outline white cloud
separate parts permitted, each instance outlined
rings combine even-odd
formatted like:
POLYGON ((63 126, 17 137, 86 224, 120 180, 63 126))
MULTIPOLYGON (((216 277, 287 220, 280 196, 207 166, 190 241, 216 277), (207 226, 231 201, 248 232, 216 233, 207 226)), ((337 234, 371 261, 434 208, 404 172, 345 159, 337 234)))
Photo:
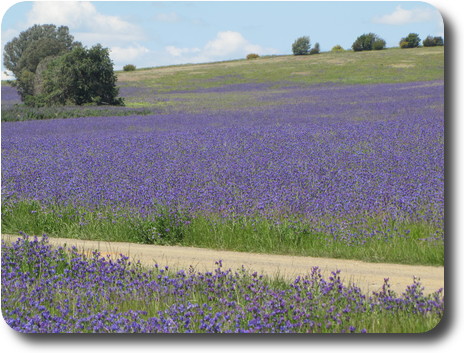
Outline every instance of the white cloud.
POLYGON ((58 25, 65 25, 69 27, 71 33, 75 35, 76 39, 85 42, 90 39, 94 41, 87 44, 94 44, 95 40, 105 45, 122 41, 130 41, 142 39, 143 33, 140 27, 115 16, 106 15, 99 13, 93 4, 89 2, 76 2, 72 1, 60 2, 34 2, 31 11, 27 14, 28 24, 30 26, 34 24, 47 24, 52 23, 58 25))
POLYGON ((183 55, 192 53, 196 53, 201 52, 201 49, 197 48, 180 48, 173 46, 169 46, 165 47, 165 49, 169 54, 176 57, 180 57, 183 55))
POLYGON ((215 38, 205 44, 203 48, 180 48, 173 46, 169 46, 165 47, 166 52, 177 59, 194 63, 242 57, 250 53, 256 53, 260 55, 272 54, 276 54, 277 50, 270 48, 265 48, 259 45, 251 43, 239 32, 229 31, 218 32, 215 38))
POLYGON ((373 17, 372 22, 380 24, 397 25, 401 25, 413 23, 424 22, 434 19, 437 14, 436 10, 429 8, 416 8, 409 10, 404 9, 400 6, 397 6, 394 12, 381 16, 373 17))
POLYGON ((128 63, 138 58, 143 55, 150 53, 150 51, 148 48, 138 45, 135 45, 127 47, 121 47, 115 46, 110 48, 110 55, 111 59, 117 63, 128 63))

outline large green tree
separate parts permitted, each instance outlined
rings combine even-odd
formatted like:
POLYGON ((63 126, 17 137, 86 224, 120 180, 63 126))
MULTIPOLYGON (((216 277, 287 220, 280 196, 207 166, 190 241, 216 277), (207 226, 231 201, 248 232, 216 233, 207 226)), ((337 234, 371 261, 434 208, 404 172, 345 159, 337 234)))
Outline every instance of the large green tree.
POLYGON ((34 88, 33 86, 35 73, 40 62, 47 57, 60 55, 71 50, 75 47, 81 46, 81 43, 74 41, 74 37, 69 32, 69 28, 65 26, 58 27, 52 24, 47 24, 43 25, 35 25, 24 31, 5 45, 4 50, 4 66, 13 73, 16 79, 15 84, 23 100, 28 96, 34 94, 34 88))
POLYGON ((76 47, 71 51, 52 60, 46 65, 46 69, 40 74, 41 78, 41 89, 39 93, 36 97, 38 102, 45 105, 62 104, 71 104, 80 105, 90 103, 98 104, 119 105, 123 104, 122 98, 117 98, 119 89, 116 86, 117 78, 113 70, 113 64, 109 56, 109 50, 98 44, 89 49, 82 47, 76 47))

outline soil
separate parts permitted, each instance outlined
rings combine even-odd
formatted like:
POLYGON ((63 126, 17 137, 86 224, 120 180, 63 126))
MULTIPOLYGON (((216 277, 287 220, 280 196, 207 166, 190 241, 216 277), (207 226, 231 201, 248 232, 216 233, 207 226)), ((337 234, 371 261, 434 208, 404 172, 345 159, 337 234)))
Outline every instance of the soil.
MULTIPOLYGON (((379 263, 370 263, 353 260, 265 254, 224 251, 190 247, 149 245, 132 243, 97 241, 61 238, 49 238, 49 243, 54 246, 62 246, 66 244, 68 248, 74 246, 79 250, 90 255, 92 251, 97 250, 104 256, 117 257, 121 254, 128 256, 133 263, 138 261, 145 266, 151 266, 156 263, 160 266, 167 266, 171 269, 187 269, 191 266, 198 271, 212 271, 217 268, 216 262, 221 259, 223 268, 239 269, 243 266, 250 271, 269 276, 277 276, 290 280, 299 275, 309 274, 313 266, 319 267, 325 276, 329 276, 332 271, 341 270, 340 274, 345 284, 354 283, 366 293, 377 291, 382 287, 385 278, 389 278, 389 282, 392 290, 399 294, 404 292, 408 285, 412 285, 414 276, 419 278, 425 293, 431 293, 444 287, 444 267, 403 265, 399 264, 379 263)), ((19 237, 15 235, 2 235, 2 240, 9 242, 14 241, 19 237)))

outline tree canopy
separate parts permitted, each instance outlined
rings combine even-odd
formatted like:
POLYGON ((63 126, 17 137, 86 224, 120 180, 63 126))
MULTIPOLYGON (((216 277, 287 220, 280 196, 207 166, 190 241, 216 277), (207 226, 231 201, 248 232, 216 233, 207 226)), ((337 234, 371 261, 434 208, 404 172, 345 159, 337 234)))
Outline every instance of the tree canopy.
POLYGON ((103 104, 122 104, 122 100, 117 98, 118 90, 116 86, 116 78, 109 55, 109 51, 98 44, 90 49, 84 48, 80 42, 74 41, 74 37, 69 32, 68 26, 44 25, 35 25, 24 31, 4 46, 4 66, 13 73, 16 79, 13 83, 16 87, 23 101, 30 105, 75 104, 79 105, 88 103, 103 104))
POLYGON ((306 55, 309 53, 310 47, 310 40, 309 36, 304 36, 295 40, 295 41, 292 45, 292 50, 294 55, 306 55))
POLYGON ((368 33, 362 35, 358 37, 352 45, 353 52, 354 51, 361 51, 376 50, 380 50, 384 48, 386 44, 385 40, 384 40, 377 35, 373 33, 368 33))

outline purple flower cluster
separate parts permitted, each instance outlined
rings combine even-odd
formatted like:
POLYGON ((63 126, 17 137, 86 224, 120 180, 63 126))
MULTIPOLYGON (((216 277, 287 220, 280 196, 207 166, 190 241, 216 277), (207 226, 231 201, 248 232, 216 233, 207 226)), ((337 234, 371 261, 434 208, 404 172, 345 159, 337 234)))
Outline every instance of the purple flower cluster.
POLYGON ((376 321, 384 313, 398 315, 404 312, 410 317, 439 320, 443 316, 444 300, 441 291, 424 297, 417 279, 400 298, 389 289, 387 279, 383 291, 367 297, 354 285, 347 286, 342 283, 337 270, 326 280, 317 268, 313 268, 308 276, 298 277, 290 284, 274 286, 256 273, 250 273, 244 269, 236 271, 224 270, 220 260, 216 271, 202 273, 191 270, 172 273, 169 269, 156 266, 150 270, 132 264, 123 256, 116 260, 101 257, 98 251, 88 258, 75 249, 51 248, 45 236, 41 241, 24 237, 10 245, 2 244, 2 310, 4 319, 14 329, 21 332, 56 333, 75 332, 146 332, 157 333, 202 332, 215 333, 224 332, 366 332, 365 327, 356 327, 356 317, 374 315, 376 321))
POLYGON ((2 123, 2 196, 14 199, 34 199, 42 202, 97 207, 127 208, 144 215, 152 213, 159 204, 175 209, 179 208, 191 215, 199 214, 223 216, 298 217, 320 232, 351 241, 374 236, 380 231, 387 235, 393 222, 426 224, 439 233, 433 235, 439 238, 443 237, 444 203, 444 96, 442 81, 348 86, 333 85, 295 86, 273 90, 262 88, 259 98, 263 105, 252 108, 228 110, 205 110, 201 113, 178 112, 147 116, 105 117, 11 123, 2 123), (373 220, 386 229, 380 230, 372 225, 373 220))
POLYGON ((13 87, 8 85, 1 85, 1 101, 2 109, 5 109, 10 107, 21 102, 21 100, 16 88, 13 87))

